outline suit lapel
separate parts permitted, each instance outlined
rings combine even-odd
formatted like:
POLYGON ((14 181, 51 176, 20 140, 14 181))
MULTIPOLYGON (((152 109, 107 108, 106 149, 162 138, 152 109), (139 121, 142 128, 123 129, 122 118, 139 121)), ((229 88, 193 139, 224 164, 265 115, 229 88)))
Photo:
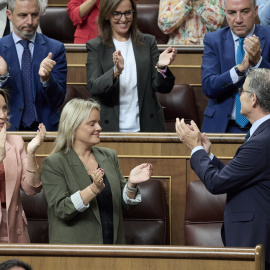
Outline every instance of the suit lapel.
MULTIPOLYGON (((67 155, 68 162, 75 179, 76 179, 79 186, 82 191, 84 189, 91 184, 91 182, 90 178, 85 169, 83 164, 74 150, 72 149, 67 155)), ((100 225, 101 223, 97 201, 95 198, 90 202, 90 207, 98 222, 99 222, 100 225)))
POLYGON ((15 44, 11 33, 6 37, 8 38, 4 40, 3 45, 4 49, 3 50, 3 55, 5 55, 6 59, 5 59, 7 63, 9 63, 8 69, 10 74, 10 77, 14 79, 13 80, 15 84, 17 89, 12 89, 13 92, 17 90, 21 96, 22 100, 23 98, 23 93, 22 88, 23 90, 22 81, 20 67, 18 56, 15 44))
POLYGON ((222 52, 221 58, 222 68, 222 72, 224 72, 229 70, 234 66, 236 65, 235 53, 235 47, 234 42, 230 28, 228 28, 228 31, 224 34, 222 38, 222 42, 221 47, 222 45, 223 49, 218 51, 222 52))
POLYGON ((148 46, 145 45, 139 46, 135 43, 132 43, 134 52, 136 65, 137 73, 137 87, 138 91, 139 109, 141 111, 143 99, 145 93, 147 80, 149 76, 149 68, 147 68, 151 66, 151 63, 147 62, 149 58, 149 53, 148 46))
POLYGON ((3 159, 5 171, 6 187, 6 204, 8 210, 15 188, 17 182, 18 164, 17 165, 15 146, 10 144, 8 140, 8 136, 7 135, 6 145, 5 143, 6 151, 6 156, 4 160, 3 159), (13 169, 8 169, 8 168, 12 168, 13 169))
MULTIPOLYGON (((101 55, 102 57, 101 62, 104 73, 111 69, 114 67, 113 58, 112 59, 113 54, 116 50, 114 44, 110 47, 105 47, 105 46, 101 41, 101 46, 102 50, 101 55)), ((119 92, 120 88, 118 83, 118 87, 116 87, 117 93, 115 90, 111 95, 114 107, 115 113, 118 120, 119 116, 119 92)))

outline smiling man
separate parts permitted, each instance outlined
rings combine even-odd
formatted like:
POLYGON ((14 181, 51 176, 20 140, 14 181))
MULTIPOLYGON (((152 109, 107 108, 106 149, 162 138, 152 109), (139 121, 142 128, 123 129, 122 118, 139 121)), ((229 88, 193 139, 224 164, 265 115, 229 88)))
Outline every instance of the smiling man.
POLYGON ((64 45, 60 42, 56 41, 36 32, 39 22, 40 16, 45 12, 47 1, 41 0, 8 0, 7 16, 13 24, 13 32, 10 34, 0 39, 0 87, 4 87, 10 91, 9 97, 11 130, 22 130, 26 131, 37 130, 38 124, 43 122, 49 131, 57 130, 60 116, 59 106, 63 103, 66 91, 66 86, 67 66, 64 45))
POLYGON ((204 94, 210 99, 205 110, 202 131, 206 132, 231 133, 246 133, 250 127, 250 122, 240 114, 241 107, 237 89, 242 86, 245 76, 247 70, 259 68, 270 68, 270 29, 259 25, 255 25, 255 21, 258 11, 255 0, 224 0, 225 9, 228 26, 217 31, 206 34, 204 41, 204 50, 202 68, 202 85, 204 94))

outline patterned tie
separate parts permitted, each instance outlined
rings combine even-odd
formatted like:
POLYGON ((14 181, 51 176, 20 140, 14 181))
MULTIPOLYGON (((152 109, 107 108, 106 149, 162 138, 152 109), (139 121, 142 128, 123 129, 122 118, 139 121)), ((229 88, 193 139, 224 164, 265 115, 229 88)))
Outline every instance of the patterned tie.
MULTIPOLYGON (((244 127, 249 123, 249 120, 244 116, 240 113, 241 107, 240 97, 238 92, 237 92, 235 97, 236 115, 236 122, 239 126, 244 127)), ((241 64, 244 58, 245 52, 243 46, 243 44, 244 38, 239 38, 239 44, 237 49, 236 58, 236 65, 241 64)))
POLYGON ((23 85, 24 97, 24 109, 22 117, 22 121, 24 126, 26 127, 30 127, 31 125, 35 120, 35 113, 33 101, 32 80, 32 67, 31 54, 28 46, 29 46, 30 41, 28 40, 21 40, 20 42, 24 49, 22 56, 21 67, 21 72, 23 85))
POLYGON ((248 130, 248 131, 245 138, 245 142, 249 140, 248 139, 250 138, 250 130, 248 130))

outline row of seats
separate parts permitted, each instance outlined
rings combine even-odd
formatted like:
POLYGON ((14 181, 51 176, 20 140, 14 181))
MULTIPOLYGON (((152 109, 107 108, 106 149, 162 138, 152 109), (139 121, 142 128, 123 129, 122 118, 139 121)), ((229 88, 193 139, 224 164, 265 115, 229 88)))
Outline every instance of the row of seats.
MULTIPOLYGON (((166 201, 165 192, 161 181, 150 179, 149 181, 141 183, 140 185, 142 197, 142 203, 132 210, 123 212, 124 220, 126 243, 134 245, 165 245, 169 244, 170 238, 168 209, 166 201)), ((20 194, 23 206, 28 222, 28 230, 31 243, 49 243, 49 237, 48 232, 49 228, 47 212, 47 202, 42 188, 41 192, 33 196, 29 196, 21 190, 20 194)))
MULTIPOLYGON (((166 124, 167 132, 175 132, 175 121, 176 117, 183 118, 188 122, 193 119, 198 124, 198 109, 197 109, 193 91, 193 89, 190 85, 186 84, 178 84, 173 87, 171 93, 167 94, 156 93, 158 99, 160 103, 163 108, 165 119, 166 124)), ((90 98, 90 92, 87 90, 85 85, 67 85, 67 90, 66 94, 65 99, 61 107, 61 110, 65 104, 70 100, 74 98, 81 98, 85 99, 90 98)))
MULTIPOLYGON (((170 240, 169 211, 163 186, 160 180, 152 180, 140 184, 142 196, 142 202, 134 209, 130 211, 124 211, 124 220, 126 243, 132 245, 168 245, 170 240)), ((223 220, 223 215, 225 203, 225 195, 214 195, 210 194, 199 180, 191 181, 188 188, 186 203, 185 222, 184 228, 185 232, 185 245, 190 246, 223 246, 221 239, 220 232, 223 220)), ((48 230, 47 203, 42 189, 41 193, 30 197, 21 191, 21 200, 27 217, 29 234, 31 243, 49 243, 48 230)))
MULTIPOLYGON (((40 24, 43 34, 49 37, 60 41, 64 43, 74 43, 74 35, 76 28, 70 19, 65 6, 62 7, 48 7, 44 15, 40 19, 40 24)), ((166 44, 169 37, 160 30, 157 23, 158 22, 159 4, 137 4, 138 22, 138 27, 142 33, 147 33, 156 36, 158 44, 166 44)))

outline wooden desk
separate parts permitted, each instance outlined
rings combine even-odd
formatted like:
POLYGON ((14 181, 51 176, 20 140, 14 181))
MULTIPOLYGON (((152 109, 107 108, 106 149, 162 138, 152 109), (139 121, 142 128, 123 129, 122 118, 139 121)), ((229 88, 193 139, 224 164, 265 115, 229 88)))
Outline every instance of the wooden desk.
POLYGON ((139 269, 156 270, 162 270, 166 269, 171 270, 181 269, 190 270, 202 270, 211 269, 226 270, 230 269, 237 270, 264 270, 264 252, 262 246, 259 245, 254 248, 200 248, 196 247, 140 246, 129 246, 71 245, 19 245, 1 244, 0 249, 0 261, 16 258, 30 264, 34 270, 47 270, 51 269, 80 270, 98 269, 107 270, 135 270, 139 269))
MULTIPOLYGON (((101 142, 99 146, 107 147, 117 151, 121 168, 124 176, 128 176, 131 169, 139 164, 146 162, 153 164, 153 177, 160 179, 162 178, 169 204, 170 221, 171 231, 171 245, 184 245, 184 222, 186 195, 186 188, 189 182, 198 178, 190 167, 190 152, 179 140, 175 133, 101 133, 101 142)), ((233 157, 237 148, 244 142, 245 134, 208 134, 212 144, 211 151, 217 156, 226 162, 233 157)), ((38 162, 40 166, 44 157, 48 156, 52 150, 54 141, 57 133, 48 131, 45 143, 39 149, 37 155, 38 162)), ((27 144, 33 137, 35 133, 27 132, 22 132, 9 134, 21 134, 27 144)))

